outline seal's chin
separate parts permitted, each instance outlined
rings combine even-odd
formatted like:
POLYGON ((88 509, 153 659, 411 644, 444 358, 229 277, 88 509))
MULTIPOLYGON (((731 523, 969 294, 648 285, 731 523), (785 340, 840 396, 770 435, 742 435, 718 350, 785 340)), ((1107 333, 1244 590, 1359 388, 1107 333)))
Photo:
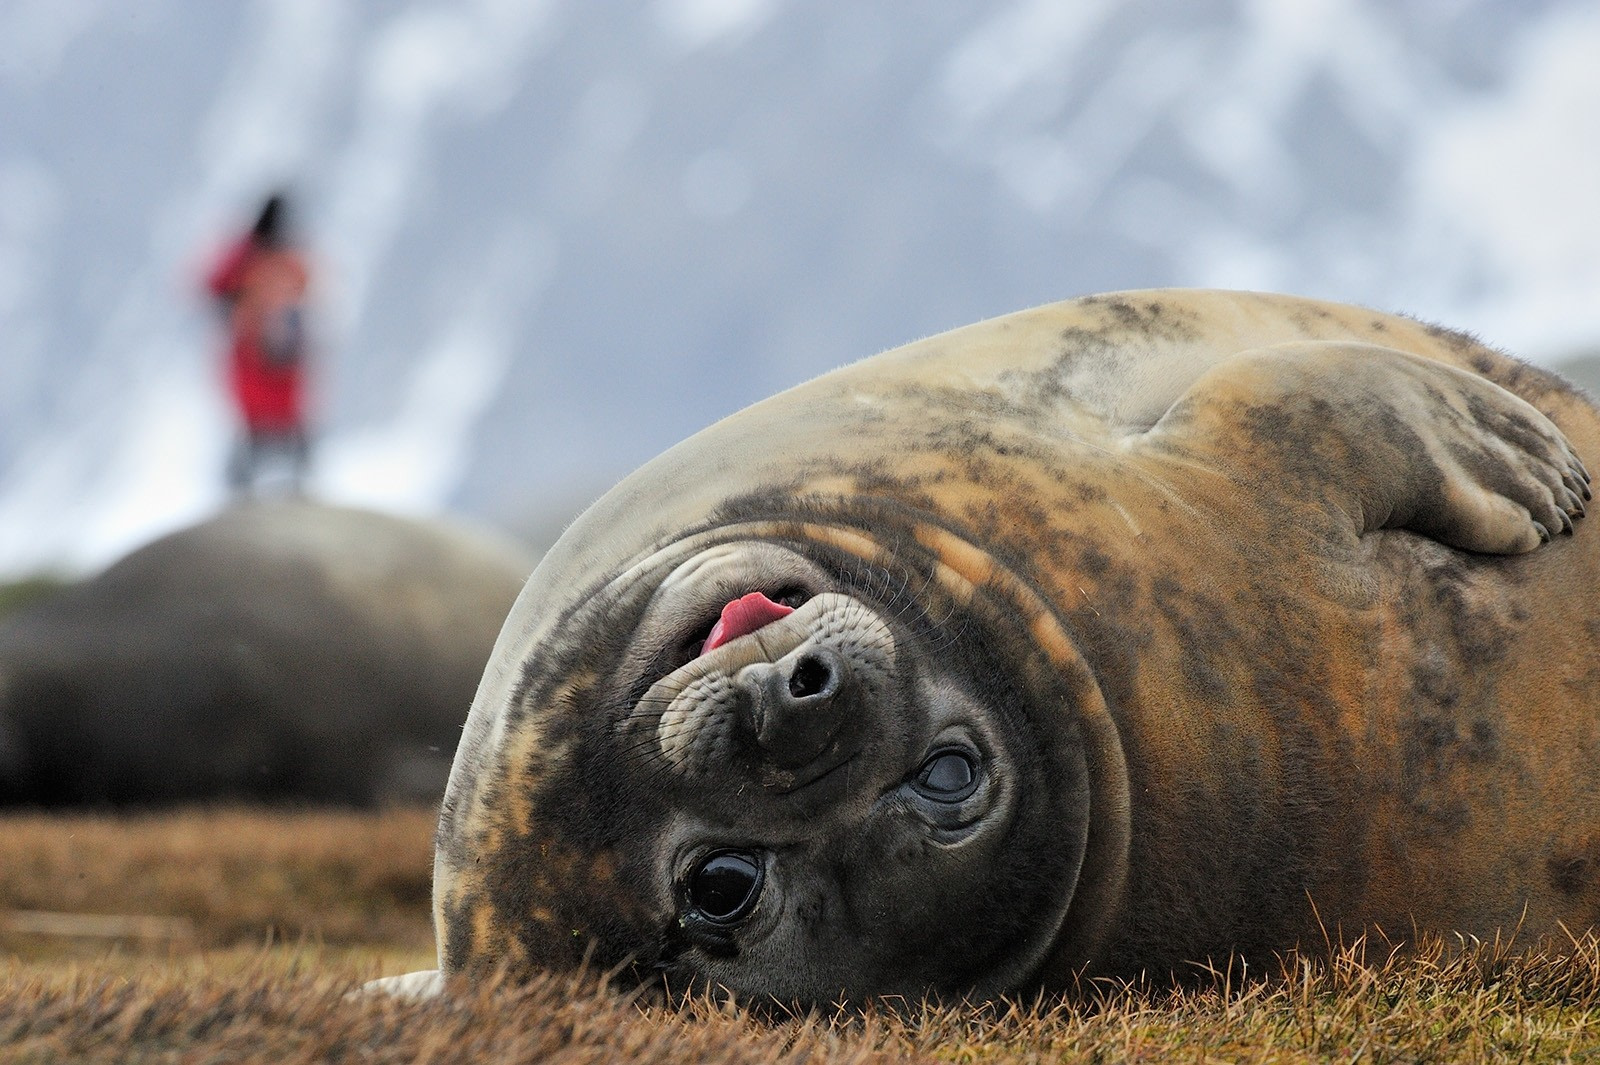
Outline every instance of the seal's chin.
POLYGON ((619 670, 635 686, 630 705, 647 689, 686 664, 780 618, 822 592, 837 588, 837 584, 821 567, 791 549, 760 541, 737 541, 712 545, 679 561, 661 578, 639 617, 619 670))

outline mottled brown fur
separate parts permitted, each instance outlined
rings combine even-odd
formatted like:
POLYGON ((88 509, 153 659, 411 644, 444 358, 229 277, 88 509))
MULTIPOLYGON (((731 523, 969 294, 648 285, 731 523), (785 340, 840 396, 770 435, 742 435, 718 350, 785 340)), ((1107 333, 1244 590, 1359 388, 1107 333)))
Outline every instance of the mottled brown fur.
POLYGON ((629 713, 604 687, 621 625, 669 561, 737 535, 786 543, 848 577, 853 569, 910 590, 931 645, 986 684, 1014 684, 1047 759, 1079 757, 1091 784, 1086 808, 1059 829, 1087 848, 1065 920, 1045 962, 1020 982, 1062 987, 1083 971, 1129 975, 1377 930, 1402 938, 1414 928, 1483 936, 1518 928, 1528 940, 1593 926, 1599 916, 1600 741, 1593 640, 1600 531, 1570 520, 1584 485, 1537 416, 1436 363, 1494 380, 1549 416, 1581 457, 1600 455, 1600 415, 1566 385, 1456 333, 1358 308, 1242 293, 1142 292, 1052 305, 929 339, 825 376, 717 424, 643 468, 581 518, 536 573, 501 638, 467 730, 442 820, 435 896, 444 968, 485 969, 510 956, 534 967, 571 963, 593 945, 653 958, 648 878, 625 852, 666 809, 607 764, 563 752, 606 748, 596 719, 629 713), (630 798, 578 812, 598 775, 630 798), (560 825, 515 820, 512 809, 535 809, 560 825), (1536 518, 1554 540, 1538 549, 1536 518))

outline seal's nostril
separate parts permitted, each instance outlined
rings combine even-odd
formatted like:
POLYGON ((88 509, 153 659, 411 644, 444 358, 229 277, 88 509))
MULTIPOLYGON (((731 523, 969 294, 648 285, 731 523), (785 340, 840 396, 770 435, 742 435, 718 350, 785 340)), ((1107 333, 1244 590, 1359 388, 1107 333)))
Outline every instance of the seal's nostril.
POLYGON ((742 668, 735 679, 741 712, 737 718, 740 742, 752 741, 762 760, 787 770, 806 766, 822 755, 849 716, 851 700, 862 693, 852 691, 852 675, 847 659, 825 646, 809 644, 774 662, 761 661, 742 668))
POLYGON ((807 655, 797 663, 788 683, 789 693, 795 698, 800 699, 829 694, 834 686, 834 673, 829 663, 815 656, 807 655))

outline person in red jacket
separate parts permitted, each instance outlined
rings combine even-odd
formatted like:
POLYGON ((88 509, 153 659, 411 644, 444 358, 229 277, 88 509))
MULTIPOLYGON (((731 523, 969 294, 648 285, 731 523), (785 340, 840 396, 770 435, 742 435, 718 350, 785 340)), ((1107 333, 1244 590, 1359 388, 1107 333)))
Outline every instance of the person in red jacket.
POLYGON ((306 420, 306 339, 305 306, 308 278, 307 265, 290 240, 286 197, 280 193, 268 197, 253 228, 226 250, 207 278, 207 287, 227 319, 229 332, 228 381, 244 430, 228 463, 227 476, 231 490, 240 495, 253 494, 263 461, 271 453, 278 452, 289 460, 291 489, 298 495, 310 462, 310 443, 306 420))

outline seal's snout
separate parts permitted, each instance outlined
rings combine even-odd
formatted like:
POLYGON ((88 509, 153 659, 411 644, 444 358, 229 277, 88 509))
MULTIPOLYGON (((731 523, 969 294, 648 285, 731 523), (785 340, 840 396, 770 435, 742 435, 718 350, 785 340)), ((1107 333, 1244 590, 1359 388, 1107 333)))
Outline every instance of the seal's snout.
POLYGON ((810 646, 775 663, 758 663, 741 670, 738 680, 750 698, 751 718, 756 740, 766 757, 786 770, 806 766, 821 755, 843 721, 843 701, 840 697, 847 680, 846 667, 839 655, 827 647, 810 646))
POLYGON ((654 751, 675 769, 678 780, 699 785, 754 774, 762 787, 785 795, 818 778, 808 770, 820 766, 824 774, 849 758, 892 700, 895 683, 895 639, 884 619, 858 599, 825 591, 793 609, 756 592, 727 603, 701 654, 655 683, 640 700, 633 720, 655 731, 654 751))

